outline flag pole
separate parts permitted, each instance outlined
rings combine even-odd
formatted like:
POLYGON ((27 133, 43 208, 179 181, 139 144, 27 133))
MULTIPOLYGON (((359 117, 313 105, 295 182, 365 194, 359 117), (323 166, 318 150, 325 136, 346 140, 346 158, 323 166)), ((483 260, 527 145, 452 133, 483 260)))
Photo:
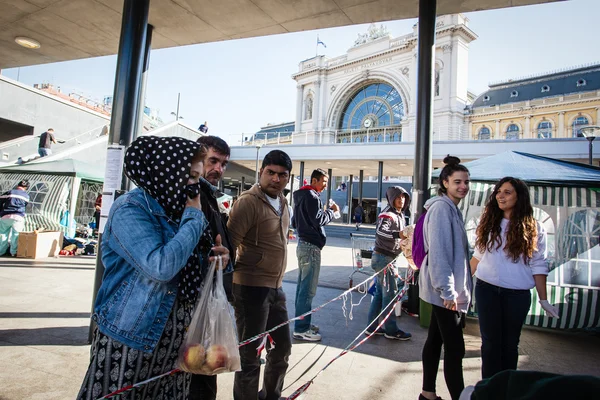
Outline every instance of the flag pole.
POLYGON ((315 57, 319 56, 318 55, 318 47, 319 41, 319 37, 317 34, 317 39, 315 53, 315 57))

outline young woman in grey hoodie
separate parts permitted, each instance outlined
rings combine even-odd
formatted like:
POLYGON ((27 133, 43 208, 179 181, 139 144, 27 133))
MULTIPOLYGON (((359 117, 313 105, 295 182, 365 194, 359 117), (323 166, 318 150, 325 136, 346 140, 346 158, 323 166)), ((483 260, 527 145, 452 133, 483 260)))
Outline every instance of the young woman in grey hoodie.
POLYGON ((471 300, 472 283, 468 261, 468 243, 462 214, 456 205, 469 193, 469 171, 456 157, 448 156, 444 159, 445 166, 440 173, 438 195, 424 204, 427 211, 424 222, 423 237, 427 254, 421 267, 419 279, 419 297, 432 305, 432 312, 427 339, 422 351, 423 375, 423 388, 418 400, 429 400, 440 399, 436 394, 436 380, 442 345, 444 349, 444 374, 447 387, 453 400, 458 400, 464 387, 462 363, 465 353, 465 347, 462 328, 462 321, 471 300))

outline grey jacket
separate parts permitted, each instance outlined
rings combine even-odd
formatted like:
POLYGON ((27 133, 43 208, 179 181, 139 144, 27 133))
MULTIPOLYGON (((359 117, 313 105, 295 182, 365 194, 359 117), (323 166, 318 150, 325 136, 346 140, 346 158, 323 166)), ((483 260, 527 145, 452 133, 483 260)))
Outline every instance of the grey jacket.
POLYGON ((456 300, 458 304, 458 311, 467 312, 471 300, 472 284, 468 260, 468 242, 462 214, 456 206, 447 196, 443 195, 428 200, 424 207, 428 210, 425 217, 423 233, 424 243, 427 254, 421 267, 419 279, 419 294, 420 298, 431 304, 443 307, 443 300, 456 300))

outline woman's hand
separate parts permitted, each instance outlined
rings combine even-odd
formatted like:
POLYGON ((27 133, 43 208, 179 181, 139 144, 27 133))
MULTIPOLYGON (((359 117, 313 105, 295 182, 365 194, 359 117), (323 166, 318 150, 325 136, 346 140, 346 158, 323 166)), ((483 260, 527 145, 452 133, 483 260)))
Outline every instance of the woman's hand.
POLYGON ((221 235, 219 233, 215 240, 215 246, 211 249, 214 255, 208 259, 212 262, 218 257, 216 256, 221 256, 222 262, 221 269, 225 269, 229 263, 230 258, 229 255, 229 251, 226 247, 222 245, 221 235))
POLYGON ((457 304, 456 300, 444 300, 444 307, 449 310, 456 311, 457 311, 457 304))
POLYGON ((198 209, 201 210, 201 208, 200 195, 197 196, 193 198, 188 197, 188 199, 186 203, 186 207, 193 207, 198 209))

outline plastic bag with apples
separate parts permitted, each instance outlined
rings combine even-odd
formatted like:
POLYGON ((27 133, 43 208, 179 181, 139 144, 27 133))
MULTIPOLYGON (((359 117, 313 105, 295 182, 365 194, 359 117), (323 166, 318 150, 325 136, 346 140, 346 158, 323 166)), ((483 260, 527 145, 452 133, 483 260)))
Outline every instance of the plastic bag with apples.
POLYGON ((210 265, 199 297, 184 342, 179 350, 178 368, 187 372, 204 375, 215 375, 221 373, 239 371, 241 367, 236 326, 234 321, 233 310, 228 301, 223 285, 223 274, 221 266, 221 257, 217 257, 210 265))

